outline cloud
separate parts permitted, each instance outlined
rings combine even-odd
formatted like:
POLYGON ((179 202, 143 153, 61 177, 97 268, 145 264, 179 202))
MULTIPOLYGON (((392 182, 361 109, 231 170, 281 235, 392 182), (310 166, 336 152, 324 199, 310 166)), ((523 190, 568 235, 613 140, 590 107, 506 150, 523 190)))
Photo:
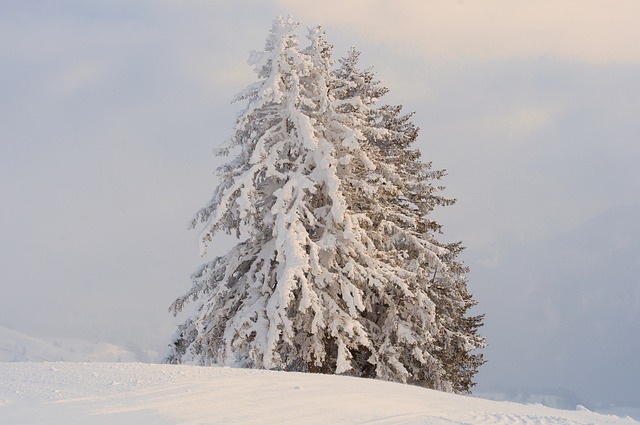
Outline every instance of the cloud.
MULTIPOLYGON (((256 80, 251 68, 246 64, 245 55, 239 54, 222 63, 208 51, 204 49, 197 50, 192 48, 183 58, 184 64, 182 65, 184 74, 190 77, 193 82, 209 89, 212 93, 217 92, 238 92, 247 85, 256 80)), ((231 96, 229 96, 229 101, 231 101, 231 96)))
POLYGON ((538 131, 548 127, 557 115, 560 108, 556 106, 523 105, 523 106, 512 108, 510 110, 495 114, 484 118, 483 124, 484 130, 496 135, 496 139, 511 142, 516 142, 536 134, 538 131))
POLYGON ((51 84, 52 91, 61 95, 68 95, 76 92, 84 87, 90 86, 103 79, 105 75, 104 66, 100 64, 87 62, 76 65, 67 70, 65 70, 59 78, 55 79, 51 84))
POLYGON ((391 2, 380 0, 354 0, 347 2, 336 0, 321 2, 300 2, 296 0, 278 0, 281 5, 308 25, 319 23, 325 26, 335 25, 351 29, 361 39, 403 47, 418 55, 442 58, 448 60, 487 60, 514 57, 552 57, 567 60, 595 63, 640 63, 640 43, 637 36, 637 29, 640 25, 640 3, 632 0, 616 0, 605 3, 595 0, 516 2, 501 0, 471 1, 437 1, 403 0, 391 2))

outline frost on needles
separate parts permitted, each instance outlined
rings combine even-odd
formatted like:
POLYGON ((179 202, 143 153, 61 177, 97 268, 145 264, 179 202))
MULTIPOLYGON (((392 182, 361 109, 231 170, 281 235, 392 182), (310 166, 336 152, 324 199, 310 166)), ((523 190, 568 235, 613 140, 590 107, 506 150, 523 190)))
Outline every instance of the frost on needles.
POLYGON ((371 70, 358 69, 358 53, 354 48, 334 66, 330 48, 320 27, 309 30, 307 47, 301 47, 295 32, 299 24, 279 17, 274 23, 262 52, 252 52, 249 61, 259 78, 235 98, 246 105, 236 121, 231 137, 219 154, 238 154, 218 170, 219 184, 209 202, 192 218, 191 227, 205 225, 201 235, 202 256, 218 231, 236 235, 239 242, 228 253, 200 266, 192 275, 193 288, 173 303, 171 309, 176 315, 188 301, 195 303, 194 313, 179 326, 171 342, 167 362, 341 374, 403 382, 446 391, 469 392, 482 357, 483 338, 477 334, 483 316, 468 316, 468 310, 476 303, 466 289, 466 267, 456 258, 463 249, 459 243, 444 243, 438 240, 442 228, 428 216, 434 208, 454 203, 440 195, 444 187, 433 184, 446 174, 421 161, 419 151, 412 147, 419 133, 409 114, 403 114, 400 106, 377 105, 387 91, 375 78, 371 70))

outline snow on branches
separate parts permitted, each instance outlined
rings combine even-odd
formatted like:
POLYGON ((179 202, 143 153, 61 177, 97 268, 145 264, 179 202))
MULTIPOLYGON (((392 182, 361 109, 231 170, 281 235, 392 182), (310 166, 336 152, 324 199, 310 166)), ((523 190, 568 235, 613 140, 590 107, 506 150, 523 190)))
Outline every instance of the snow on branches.
POLYGON ((191 227, 204 225, 200 236, 202 256, 218 231, 236 235, 240 242, 226 254, 203 265, 192 275, 193 288, 170 307, 176 315, 187 302, 195 302, 195 312, 176 330, 167 359, 171 363, 220 364, 243 367, 344 374, 410 383, 447 391, 466 392, 473 384, 471 379, 482 362, 482 355, 471 353, 485 343, 476 333, 482 318, 465 316, 474 302, 466 291, 465 267, 456 260, 461 245, 438 242, 440 226, 428 217, 433 208, 453 203, 438 194, 443 188, 431 184, 445 174, 421 162, 419 152, 411 147, 418 134, 408 115, 401 115, 401 107, 375 105, 388 89, 379 86, 371 71, 357 69, 358 52, 352 49, 335 70, 330 48, 320 27, 308 30, 308 47, 301 49, 293 19, 276 19, 262 51, 252 53, 249 60, 259 79, 235 98, 245 103, 228 142, 221 150, 224 155, 238 150, 237 156, 218 170, 219 183, 211 200, 192 218, 191 227))

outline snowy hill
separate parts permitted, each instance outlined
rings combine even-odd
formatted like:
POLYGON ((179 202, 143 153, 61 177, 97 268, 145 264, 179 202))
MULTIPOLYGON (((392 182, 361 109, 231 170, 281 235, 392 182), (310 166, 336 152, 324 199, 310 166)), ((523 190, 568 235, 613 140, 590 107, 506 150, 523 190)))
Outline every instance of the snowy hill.
POLYGON ((416 424, 442 425, 469 424, 485 425, 520 424, 525 425, 638 424, 633 419, 597 414, 579 406, 575 411, 563 411, 541 406, 492 401, 443 393, 412 386, 357 378, 244 369, 124 363, 0 363, 0 424, 76 424, 80 425, 127 424, 145 425, 194 424, 416 424))
POLYGON ((126 348, 104 342, 90 341, 80 339, 58 338, 35 338, 0 326, 0 361, 5 362, 42 361, 96 362, 148 362, 156 358, 158 354, 151 352, 145 352, 136 347, 126 348))

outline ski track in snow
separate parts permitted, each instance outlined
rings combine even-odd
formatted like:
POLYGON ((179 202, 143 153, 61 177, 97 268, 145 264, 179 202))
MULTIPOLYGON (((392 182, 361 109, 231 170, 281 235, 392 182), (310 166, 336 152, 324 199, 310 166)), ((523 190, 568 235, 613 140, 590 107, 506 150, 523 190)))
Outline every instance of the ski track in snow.
POLYGON ((504 414, 496 413, 498 414, 479 415, 474 417, 472 423, 476 423, 502 425, 525 425, 529 424, 546 425, 574 425, 582 423, 556 416, 542 417, 531 415, 522 415, 504 414))
POLYGON ((96 425, 117 424, 155 425, 254 424, 345 424, 378 425, 386 424, 459 425, 589 425, 639 424, 630 418, 601 415, 587 410, 565 411, 542 406, 492 401, 432 391, 417 387, 372 380, 334 376, 209 367, 158 365, 134 363, 0 363, 0 424, 96 425))

